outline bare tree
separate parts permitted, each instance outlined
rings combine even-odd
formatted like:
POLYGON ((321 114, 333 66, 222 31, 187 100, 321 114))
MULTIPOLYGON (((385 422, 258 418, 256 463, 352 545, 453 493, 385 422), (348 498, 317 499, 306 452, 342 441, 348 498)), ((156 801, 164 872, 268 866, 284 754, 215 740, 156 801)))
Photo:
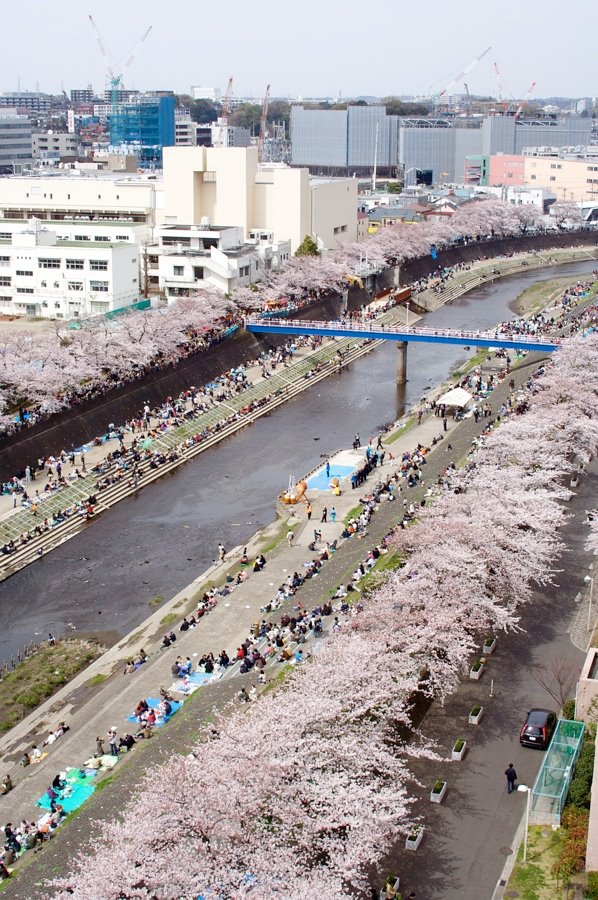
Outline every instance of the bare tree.
POLYGON ((567 701, 571 698, 574 686, 579 678, 579 665, 576 660, 557 656, 553 658, 547 666, 541 668, 537 666, 531 673, 535 681, 548 692, 558 705, 561 710, 567 701))

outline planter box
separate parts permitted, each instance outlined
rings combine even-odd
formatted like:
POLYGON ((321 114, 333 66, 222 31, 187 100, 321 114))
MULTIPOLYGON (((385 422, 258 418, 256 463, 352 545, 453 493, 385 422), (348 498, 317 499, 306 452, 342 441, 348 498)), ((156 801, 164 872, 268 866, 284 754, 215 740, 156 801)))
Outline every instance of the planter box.
MULTIPOLYGON (((380 900, 386 900, 386 885, 390 882, 386 882, 383 888, 380 889, 380 895, 379 893, 380 900)), ((393 890, 398 893, 400 884, 400 879, 398 876, 392 884, 393 890)))
POLYGON ((443 782, 441 790, 437 792, 431 791, 430 796, 430 801, 438 804, 442 802, 446 793, 447 787, 447 782, 443 782))
POLYGON ((489 655, 493 653, 495 649, 497 641, 495 637, 491 642, 488 643, 484 642, 482 650, 485 656, 489 655))
POLYGON ((578 486, 579 482, 579 476, 576 475, 570 479, 570 486, 571 488, 575 488, 578 486))
POLYGON ((484 712, 484 708, 483 705, 475 716, 471 711, 468 718, 469 724, 478 725, 481 720, 483 716, 484 712))
POLYGON ((460 750, 455 750, 453 745, 451 753, 451 759, 455 761, 462 761, 464 757, 467 750, 467 745, 465 741, 464 741, 462 746, 460 750))
POLYGON ((423 838, 425 826, 421 825, 415 834, 413 832, 409 834, 406 838, 405 843, 405 848, 411 850, 417 850, 423 838))
POLYGON ((471 668, 470 671, 469 676, 471 680, 479 680, 481 677, 485 668, 483 663, 479 668, 475 669, 471 668))

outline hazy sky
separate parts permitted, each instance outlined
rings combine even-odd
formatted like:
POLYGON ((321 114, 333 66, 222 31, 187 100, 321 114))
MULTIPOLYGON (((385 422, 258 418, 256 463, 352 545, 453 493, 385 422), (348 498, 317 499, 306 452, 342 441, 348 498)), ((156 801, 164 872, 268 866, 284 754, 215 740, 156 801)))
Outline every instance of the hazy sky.
POLYGON ((269 82, 273 96, 312 96, 414 94, 439 91, 490 45, 491 51, 453 90, 460 93, 466 80, 472 94, 498 93, 494 60, 502 71, 506 96, 521 98, 535 79, 535 97, 598 95, 596 56, 598 4, 595 0, 468 0, 414 2, 398 0, 258 0, 189 0, 128 2, 124 0, 34 0, 30 4, 3 3, 0 66, 0 91, 25 90, 66 91, 92 83, 96 91, 105 87, 105 68, 87 14, 93 14, 109 54, 118 61, 125 59, 148 25, 154 26, 123 79, 127 87, 189 91, 191 85, 217 85, 224 91, 229 74, 235 77, 235 94, 261 96, 269 82))

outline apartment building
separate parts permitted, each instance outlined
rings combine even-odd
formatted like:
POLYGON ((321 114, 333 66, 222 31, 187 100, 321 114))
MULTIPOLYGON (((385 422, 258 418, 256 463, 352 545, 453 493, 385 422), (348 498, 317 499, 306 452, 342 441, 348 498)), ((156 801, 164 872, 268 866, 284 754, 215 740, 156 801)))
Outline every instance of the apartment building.
POLYGON ((129 306, 139 299, 137 246, 124 243, 109 243, 90 241, 59 241, 56 232, 44 228, 40 222, 33 220, 20 230, 12 233, 10 239, 0 238, 0 314, 57 319, 73 319, 108 313, 129 306))

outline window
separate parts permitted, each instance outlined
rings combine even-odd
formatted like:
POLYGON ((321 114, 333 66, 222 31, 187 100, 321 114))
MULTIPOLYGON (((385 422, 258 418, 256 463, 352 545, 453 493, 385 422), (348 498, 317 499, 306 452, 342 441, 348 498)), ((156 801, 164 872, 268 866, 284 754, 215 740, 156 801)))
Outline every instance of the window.
POLYGON ((538 177, 534 174, 530 176, 531 181, 532 180, 536 180, 536 177, 538 177))
POLYGON ((32 294, 35 292, 32 288, 22 288, 18 287, 17 289, 17 293, 32 294))
POLYGON ((109 288, 108 282, 104 281, 90 281, 89 287, 90 291, 97 292, 108 292, 109 288))
POLYGON ((69 281, 67 284, 67 289, 70 291, 83 291, 83 282, 77 281, 69 281))
POLYGON ((554 182, 555 180, 556 182, 556 176, 550 176, 550 181, 554 182))
POLYGON ((241 266, 239 269, 239 276, 242 277, 248 276, 250 273, 250 266, 241 266))
POLYGON ((0 303, 4 304, 5 303, 9 303, 13 300, 11 296, 1 296, 0 294, 0 303))
POLYGON ((66 259, 66 268, 68 269, 75 270, 73 269, 82 270, 84 267, 84 261, 79 259, 66 259))
POLYGON ((12 236, 11 232, 6 233, 0 232, 0 239, 5 240, 11 240, 12 236))
POLYGON ((61 302, 59 301, 55 301, 55 309, 60 309, 61 307, 61 302))
POLYGON ((90 241, 90 236, 88 235, 75 235, 75 240, 78 241, 90 241))
POLYGON ((116 237, 116 241, 128 241, 128 235, 118 235, 117 233, 116 237))
POLYGON ((39 258, 38 263, 39 268, 50 269, 59 269, 61 265, 61 260, 54 258, 39 258))
POLYGON ((6 256, 0 256, 0 266, 8 266, 10 262, 10 257, 6 256))
POLYGON ((46 288, 47 286, 47 282, 44 280, 41 281, 41 286, 42 288, 46 288))
POLYGON ((108 271, 108 261, 104 260, 90 260, 89 263, 90 269, 93 271, 108 271))
POLYGON ((173 268, 173 272, 174 276, 183 276, 184 274, 184 267, 182 266, 174 266, 173 268))
POLYGON ((32 277, 33 275, 33 271, 25 270, 17 270, 16 273, 17 276, 25 276, 32 277))
POLYGON ((11 277, 9 276, 0 276, 0 286, 10 286, 11 284, 11 277))
POLYGON ((100 235, 95 237, 95 241, 98 242, 110 242, 110 236, 100 235))
POLYGON ((204 267, 196 266, 195 265, 193 269, 194 273, 194 278, 197 280, 203 280, 204 278, 204 267))

